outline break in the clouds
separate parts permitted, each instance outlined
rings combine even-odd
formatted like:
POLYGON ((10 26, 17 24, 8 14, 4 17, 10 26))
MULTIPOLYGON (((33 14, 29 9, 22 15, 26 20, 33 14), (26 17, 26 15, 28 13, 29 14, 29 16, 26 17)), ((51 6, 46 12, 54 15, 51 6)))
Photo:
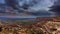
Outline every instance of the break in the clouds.
POLYGON ((0 3, 5 3, 4 0, 0 0, 0 3))

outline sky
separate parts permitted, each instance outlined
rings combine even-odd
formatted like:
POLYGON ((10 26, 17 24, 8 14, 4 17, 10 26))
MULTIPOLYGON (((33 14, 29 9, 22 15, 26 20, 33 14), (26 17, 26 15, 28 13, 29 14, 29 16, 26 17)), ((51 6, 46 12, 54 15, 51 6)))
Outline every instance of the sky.
POLYGON ((4 0, 0 0, 0 3, 4 3, 4 0))
MULTIPOLYGON (((37 3, 35 3, 31 0, 19 0, 19 5, 22 6, 25 4, 23 3, 30 5, 28 9, 31 10, 35 10, 36 11, 40 10, 45 10, 49 12, 48 10, 51 9, 47 7, 51 7, 54 3, 54 2, 58 0, 33 0, 37 3)), ((0 3, 5 3, 4 0, 0 0, 0 3)), ((44 12, 45 11, 43 11, 43 12, 44 12)))
POLYGON ((52 6, 56 0, 34 0, 38 3, 37 4, 33 2, 31 1, 33 0, 22 0, 21 2, 20 0, 20 5, 23 5, 25 3, 29 5, 32 4, 34 5, 29 7, 29 8, 35 10, 40 10, 44 9, 45 10, 49 10, 48 6, 49 7, 52 6))
MULTIPOLYGON (((33 5, 32 4, 34 5, 29 7, 29 8, 34 10, 40 10, 44 9, 45 10, 49 10, 48 6, 49 7, 53 5, 53 3, 57 0, 35 0, 33 1, 37 2, 37 4, 33 2, 32 1, 32 0, 19 0, 19 4, 20 6, 24 5, 24 3, 29 5, 33 5), (36 8, 37 8, 38 9, 36 9, 36 8)), ((4 0, 0 0, 0 3, 5 3, 4 0)))

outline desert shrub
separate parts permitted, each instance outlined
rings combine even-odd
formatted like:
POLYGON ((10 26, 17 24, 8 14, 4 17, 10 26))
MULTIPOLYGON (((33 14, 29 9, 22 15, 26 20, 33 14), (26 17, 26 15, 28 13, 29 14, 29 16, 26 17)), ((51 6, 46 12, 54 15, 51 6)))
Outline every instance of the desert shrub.
POLYGON ((31 34, 45 34, 45 32, 41 31, 31 30, 31 34))
POLYGON ((18 33, 16 29, 14 29, 13 34, 18 34, 18 33))
POLYGON ((0 32, 3 30, 1 26, 0 28, 0 32))

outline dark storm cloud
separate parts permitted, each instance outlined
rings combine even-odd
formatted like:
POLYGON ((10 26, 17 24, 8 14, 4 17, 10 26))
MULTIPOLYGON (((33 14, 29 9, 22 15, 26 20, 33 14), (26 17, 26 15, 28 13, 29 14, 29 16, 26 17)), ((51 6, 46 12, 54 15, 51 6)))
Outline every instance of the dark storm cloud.
POLYGON ((5 0, 5 3, 9 6, 13 7, 14 9, 18 9, 18 0, 5 0))
POLYGON ((54 5, 60 5, 60 0, 57 0, 54 5))
POLYGON ((57 0, 51 8, 50 11, 54 12, 56 16, 60 16, 60 0, 57 0))

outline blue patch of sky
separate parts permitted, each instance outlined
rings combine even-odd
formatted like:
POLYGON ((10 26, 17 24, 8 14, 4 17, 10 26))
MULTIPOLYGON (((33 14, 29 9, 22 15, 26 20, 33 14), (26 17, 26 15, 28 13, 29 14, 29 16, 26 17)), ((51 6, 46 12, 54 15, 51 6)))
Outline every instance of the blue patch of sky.
POLYGON ((4 0, 0 0, 0 3, 5 3, 5 1, 4 0))

